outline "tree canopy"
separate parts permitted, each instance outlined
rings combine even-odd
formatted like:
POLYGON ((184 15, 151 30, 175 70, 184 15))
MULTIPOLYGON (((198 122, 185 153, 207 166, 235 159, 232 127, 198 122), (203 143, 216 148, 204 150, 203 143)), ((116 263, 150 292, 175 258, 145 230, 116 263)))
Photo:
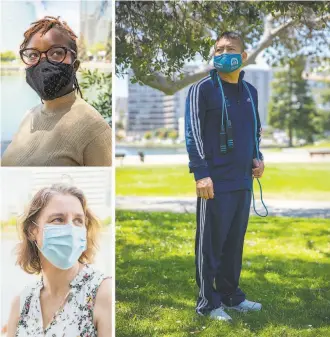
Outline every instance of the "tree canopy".
POLYGON ((171 94, 198 80, 206 75, 211 68, 208 64, 216 38, 223 31, 234 30, 241 34, 249 50, 249 57, 245 65, 255 63, 257 57, 262 51, 269 65, 275 66, 301 55, 307 56, 316 63, 321 63, 321 59, 329 61, 330 55, 330 2, 300 1, 116 1, 116 73, 119 77, 131 69, 135 72, 132 81, 139 82, 160 90, 167 94, 171 94), (194 60, 198 55, 204 63, 204 67, 195 71, 186 72, 183 67, 190 61, 194 60))

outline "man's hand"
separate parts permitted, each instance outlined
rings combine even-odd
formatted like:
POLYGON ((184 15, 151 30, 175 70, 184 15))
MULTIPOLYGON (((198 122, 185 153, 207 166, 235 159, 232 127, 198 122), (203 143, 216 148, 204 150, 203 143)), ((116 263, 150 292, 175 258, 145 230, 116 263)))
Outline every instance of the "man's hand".
POLYGON ((261 178, 263 174, 264 170, 264 162, 260 160, 254 159, 253 160, 253 165, 252 174, 254 178, 261 178))
POLYGON ((213 183, 210 177, 207 177, 196 181, 196 190, 197 196, 206 199, 213 199, 214 197, 214 192, 213 183))

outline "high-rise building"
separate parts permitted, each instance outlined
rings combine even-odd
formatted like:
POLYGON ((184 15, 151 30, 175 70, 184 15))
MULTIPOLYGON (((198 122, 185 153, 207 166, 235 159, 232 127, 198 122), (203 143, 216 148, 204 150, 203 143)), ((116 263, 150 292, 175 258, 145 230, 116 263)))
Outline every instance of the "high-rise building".
POLYGON ((174 129, 178 129, 178 122, 176 106, 177 106, 177 96, 175 95, 170 96, 166 95, 160 91, 147 86, 142 86, 138 84, 131 84, 129 75, 128 92, 128 111, 127 126, 126 130, 128 135, 136 136, 138 135, 142 136, 147 131, 154 131, 161 128, 174 129))
POLYGON ((22 44, 24 38, 23 34, 32 22, 36 21, 37 15, 35 5, 32 1, 6 1, 1 4, 2 9, 1 12, 1 27, 2 25, 1 34, 1 51, 6 51, 10 50, 16 52, 18 56, 19 46, 21 42, 22 44))
POLYGON ((127 97, 118 97, 116 98, 116 102, 115 109, 116 107, 115 116, 115 122, 118 123, 122 123, 125 127, 127 123, 127 118, 128 112, 127 114, 128 106, 128 101, 127 97))
POLYGON ((108 39, 110 35, 111 25, 111 0, 87 1, 82 0, 80 3, 80 37, 82 34, 88 47, 98 42, 105 43, 108 39))
MULTIPOLYGON (((142 135, 147 131, 151 131, 160 128, 169 128, 179 130, 179 139, 183 139, 183 135, 182 118, 184 118, 186 97, 187 97, 190 85, 184 88, 171 96, 166 95, 160 91, 149 87, 130 83, 130 77, 129 75, 128 94, 128 109, 127 132, 131 135, 142 135)), ((264 127, 267 123, 267 107, 270 97, 270 85, 272 77, 272 73, 270 68, 266 66, 251 65, 244 68, 245 74, 245 80, 255 86, 258 91, 258 107, 261 123, 264 127)))
POLYGON ((248 82, 252 84, 257 89, 258 93, 258 108, 261 124, 263 126, 267 126, 268 106, 270 100, 271 92, 272 71, 271 68, 267 66, 253 65, 249 65, 243 69, 245 73, 244 79, 248 82))

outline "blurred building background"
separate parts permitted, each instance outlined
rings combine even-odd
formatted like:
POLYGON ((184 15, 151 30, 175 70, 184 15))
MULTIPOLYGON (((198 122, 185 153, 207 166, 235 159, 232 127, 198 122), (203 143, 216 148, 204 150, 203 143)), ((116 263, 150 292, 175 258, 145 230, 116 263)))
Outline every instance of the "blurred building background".
POLYGON ((80 1, 80 25, 79 36, 83 35, 87 44, 91 46, 92 45, 98 42, 102 42, 105 43, 109 37, 111 25, 111 10, 110 1, 80 1))
POLYGON ((76 1, 56 1, 52 0, 18 1, 12 1, 2 0, 1 23, 1 51, 13 51, 18 52, 20 43, 23 39, 23 34, 32 22, 40 19, 45 16, 60 16, 62 20, 66 21, 68 24, 79 37, 83 35, 86 41, 87 45, 91 46, 96 43, 101 42, 105 43, 109 36, 111 28, 112 13, 110 0, 87 1, 83 0, 76 1))
MULTIPOLYGON (((127 111, 123 113, 124 106, 119 103, 124 101, 124 97, 117 98, 117 101, 120 105, 116 107, 117 122, 119 122, 125 127, 127 137, 142 137, 146 132, 164 128, 177 130, 179 134, 179 139, 184 139, 184 121, 185 103, 190 85, 171 96, 166 95, 160 91, 147 86, 142 86, 137 83, 131 83, 131 72, 128 77, 128 86, 127 111), (118 113, 120 109, 121 113, 118 113)), ((245 74, 245 80, 249 82, 257 88, 259 95, 259 111, 261 122, 264 127, 267 123, 267 106, 270 99, 271 91, 272 72, 269 66, 254 65, 250 65, 244 68, 245 74)), ((184 69, 189 73, 191 66, 184 69)))
POLYGON ((1 168, 1 220, 5 221, 18 216, 23 212, 25 207, 37 191, 44 187, 48 187, 54 183, 66 183, 74 185, 81 189, 85 193, 88 203, 93 211, 103 220, 111 215, 111 170, 104 168, 81 167, 77 168, 55 167, 50 167, 46 168, 27 168, 21 170, 1 168))
POLYGON ((177 129, 178 118, 177 113, 177 109, 178 94, 171 96, 166 95, 160 91, 147 86, 142 86, 138 84, 132 84, 129 79, 128 90, 128 110, 126 126, 127 135, 143 135, 146 131, 159 129, 160 128, 177 129))
MULTIPOLYGON (((127 83, 127 97, 116 97, 116 123, 119 127, 122 137, 128 141, 141 139, 148 132, 153 132, 158 129, 175 129, 178 133, 178 142, 183 142, 184 138, 184 123, 185 103, 190 85, 170 96, 166 95, 162 92, 147 86, 142 86, 137 83, 131 83, 132 73, 129 73, 127 83)), ((271 85, 275 73, 282 68, 272 68, 264 64, 255 64, 244 67, 245 75, 244 79, 257 88, 258 92, 258 107, 262 128, 267 129, 268 111, 268 106, 271 99, 272 92, 271 85)), ((328 86, 327 82, 330 82, 330 76, 323 72, 310 74, 308 70, 314 66, 309 64, 307 67, 303 77, 307 80, 309 87, 318 109, 330 109, 330 102, 326 105, 320 98, 321 92, 328 86)), ((184 69, 189 72, 191 66, 184 69)))

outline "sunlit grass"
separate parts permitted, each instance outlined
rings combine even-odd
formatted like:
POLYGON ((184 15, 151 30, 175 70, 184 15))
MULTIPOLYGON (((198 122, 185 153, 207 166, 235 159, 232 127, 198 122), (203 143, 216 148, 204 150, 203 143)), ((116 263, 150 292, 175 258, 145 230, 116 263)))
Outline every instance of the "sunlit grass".
MULTIPOLYGON (((282 199, 311 200, 330 200, 330 163, 319 163, 307 164, 270 164, 266 166, 264 175, 260 180, 262 184, 265 198, 282 199)), ((183 165, 179 166, 150 166, 128 167, 118 167, 116 170, 116 195, 123 196, 195 196, 195 186, 192 175, 188 173, 187 167, 183 165)), ((257 182, 254 189, 258 190, 257 182)))
POLYGON ((195 216, 187 214, 131 212, 117 210, 116 235, 116 337, 143 337, 152 336, 183 337, 187 336, 224 337, 325 337, 330 335, 330 220, 321 219, 251 218, 245 243, 243 270, 241 278, 241 286, 251 299, 261 301, 264 309, 259 313, 250 313, 246 314, 230 313, 234 320, 233 325, 212 321, 207 318, 197 316, 194 312, 197 289, 195 284, 194 251, 195 216))

